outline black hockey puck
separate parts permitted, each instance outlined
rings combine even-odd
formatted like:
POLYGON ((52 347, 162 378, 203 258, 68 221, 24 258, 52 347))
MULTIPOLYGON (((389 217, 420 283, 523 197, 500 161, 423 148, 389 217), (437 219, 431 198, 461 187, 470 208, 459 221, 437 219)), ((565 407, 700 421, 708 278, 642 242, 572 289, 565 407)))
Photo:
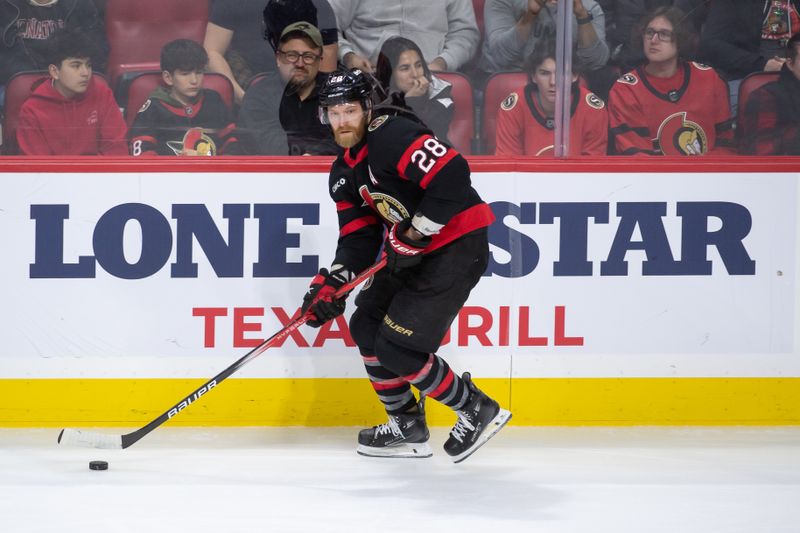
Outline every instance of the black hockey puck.
POLYGON ((108 468, 108 462, 104 461, 91 461, 90 460, 89 465, 90 470, 107 470, 108 468))

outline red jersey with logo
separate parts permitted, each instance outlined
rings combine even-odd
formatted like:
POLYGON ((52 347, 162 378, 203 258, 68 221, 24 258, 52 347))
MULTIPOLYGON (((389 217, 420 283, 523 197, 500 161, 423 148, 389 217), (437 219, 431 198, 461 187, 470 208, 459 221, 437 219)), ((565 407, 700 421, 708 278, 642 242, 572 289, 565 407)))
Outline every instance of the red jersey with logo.
MULTIPOLYGON (((496 141, 496 155, 507 156, 525 155, 536 156, 554 156, 554 120, 542 109, 537 84, 530 83, 519 90, 510 94, 501 104, 497 118, 496 141)), ((569 155, 606 155, 608 138, 608 115, 604 101, 586 89, 574 83, 572 91, 570 126, 569 155)))
POLYGON ((669 78, 659 78, 647 75, 643 66, 620 77, 612 87, 609 98, 610 134, 612 153, 623 155, 701 155, 712 151, 729 152, 728 148, 732 146, 732 125, 727 84, 721 79, 713 68, 693 62, 686 62, 679 65, 676 74, 669 78))
POLYGON ((415 227, 433 238, 426 251, 434 251, 473 231, 490 225, 495 220, 491 210, 471 186, 470 171, 466 160, 453 148, 437 139, 431 130, 405 117, 384 115, 372 120, 363 140, 335 160, 330 171, 329 192, 336 205, 339 220, 340 234, 334 264, 341 264, 352 272, 360 272, 374 262, 383 239, 383 229, 412 216, 415 227))

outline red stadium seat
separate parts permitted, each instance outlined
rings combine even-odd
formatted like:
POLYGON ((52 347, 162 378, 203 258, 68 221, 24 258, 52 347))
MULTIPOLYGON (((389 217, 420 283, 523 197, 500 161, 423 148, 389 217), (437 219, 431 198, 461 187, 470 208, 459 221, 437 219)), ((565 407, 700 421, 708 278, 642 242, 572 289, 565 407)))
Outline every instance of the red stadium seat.
POLYGON ((107 0, 105 11, 106 32, 110 47, 107 72, 112 87, 116 89, 120 79, 125 73, 158 70, 160 66, 160 52, 163 45, 175 39, 184 38, 203 43, 208 18, 209 0, 107 0))
POLYGON ((472 142, 474 135, 474 112, 472 87, 469 80, 465 75, 454 72, 436 72, 436 76, 452 85, 451 92, 455 108, 454 116, 448 130, 448 136, 455 149, 465 155, 472 154, 472 142))
MULTIPOLYGON (((6 86, 4 103, 3 136, 2 153, 6 155, 18 155, 18 148, 16 140, 16 133, 20 108, 34 89, 50 78, 46 70, 41 71, 30 71, 17 73, 11 77, 6 86)), ((98 73, 92 73, 95 79, 107 84, 105 77, 98 73)))
POLYGON ((739 87, 738 100, 738 110, 736 120, 736 135, 738 139, 747 134, 744 130, 744 122, 743 117, 747 103, 751 95, 758 89, 766 84, 778 80, 779 72, 756 72, 750 74, 743 79, 739 87))
MULTIPOLYGON (((162 80, 162 76, 161 72, 149 72, 138 74, 131 82, 127 94, 127 100, 128 104, 125 111, 125 119, 129 128, 132 125, 139 110, 145 102, 152 91, 160 85, 162 80)), ((221 74, 213 73, 206 73, 203 77, 203 87, 213 90, 220 94, 223 100, 231 111, 233 108, 233 101, 234 97, 232 84, 228 78, 221 74)))
POLYGON ((497 114, 501 103, 509 94, 523 86, 528 82, 528 75, 523 72, 500 72, 490 76, 485 87, 482 114, 481 140, 484 154, 495 154, 495 138, 497 114))

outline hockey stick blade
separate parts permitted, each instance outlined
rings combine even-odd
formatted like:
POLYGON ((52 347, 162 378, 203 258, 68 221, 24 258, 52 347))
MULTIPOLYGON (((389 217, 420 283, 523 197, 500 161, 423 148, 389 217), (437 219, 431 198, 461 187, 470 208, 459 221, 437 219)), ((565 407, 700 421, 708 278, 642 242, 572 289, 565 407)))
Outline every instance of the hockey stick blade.
POLYGON ((66 445, 88 447, 102 449, 122 449, 122 439, 120 436, 79 430, 69 428, 65 428, 59 434, 58 443, 66 445))
MULTIPOLYGON (((195 390, 158 417, 142 427, 130 433, 122 435, 110 435, 67 428, 61 430, 57 442, 61 444, 103 449, 124 449, 135 443, 149 433, 178 414, 201 397, 215 388, 225 379, 269 348, 282 341, 298 329, 310 319, 308 313, 294 319, 271 337, 265 340, 227 368, 195 390)), ((361 273, 352 280, 338 289, 335 294, 336 297, 343 297, 385 266, 387 259, 383 258, 361 273)))

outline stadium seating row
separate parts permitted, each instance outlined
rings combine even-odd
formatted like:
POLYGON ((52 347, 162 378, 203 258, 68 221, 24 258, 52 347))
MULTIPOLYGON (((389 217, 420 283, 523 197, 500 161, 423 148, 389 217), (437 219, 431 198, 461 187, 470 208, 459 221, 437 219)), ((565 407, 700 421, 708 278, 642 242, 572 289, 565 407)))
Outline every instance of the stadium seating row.
MULTIPOLYGON (((520 72, 499 73, 490 77, 484 89, 481 105, 477 108, 474 103, 474 91, 468 77, 461 73, 449 72, 436 74, 453 85, 452 94, 456 110, 448 134, 456 149, 465 155, 478 154, 494 154, 496 118, 502 100, 512 92, 526 83, 527 75, 520 72), (480 117, 480 132, 475 127, 477 113, 480 117)), ((6 89, 5 104, 5 115, 3 123, 3 151, 6 155, 15 153, 15 140, 18 110, 33 88, 48 76, 45 71, 19 73, 10 80, 6 89)), ((136 114, 151 92, 160 83, 161 75, 159 71, 138 72, 128 85, 126 99, 125 118, 128 125, 132 124, 136 114)), ((745 109, 747 100, 755 89, 778 78, 775 72, 759 72, 750 75, 742 83, 739 94, 739 109, 745 109)), ((233 107, 233 90, 230 81, 220 74, 207 73, 204 77, 203 86, 219 92, 226 104, 233 107)), ((737 121, 737 132, 740 137, 745 135, 741 121, 737 121)), ((104 76, 96 73, 96 78, 108 83, 104 76)))
MULTIPOLYGON (((126 122, 130 125, 148 94, 160 82, 159 59, 161 48, 172 39, 185 38, 203 42, 209 11, 209 2, 205 0, 140 0, 136 2, 125 0, 107 0, 105 20, 110 49, 106 76, 98 75, 114 89, 125 110, 126 122)), ((526 82, 526 74, 518 72, 498 73, 489 78, 482 92, 477 92, 466 75, 455 72, 436 74, 452 85, 452 94, 456 110, 449 131, 449 136, 455 147, 464 154, 493 154, 497 112, 503 99, 526 82)), ((14 153, 16 124, 19 107, 35 84, 47 73, 43 72, 27 72, 18 74, 9 81, 6 91, 3 127, 3 153, 14 153)), ((761 73, 750 75, 740 87, 739 109, 744 109, 745 102, 754 89, 775 78, 775 73, 761 73)), ((229 81, 221 75, 207 74, 203 85, 217 90, 228 104, 232 105, 232 89, 229 81)), ((483 36, 483 0, 473 0, 478 26, 483 36)), ((745 134, 738 123, 740 136, 745 134)))
MULTIPOLYGON (((468 77, 460 73, 450 72, 437 74, 453 85, 452 94, 456 110, 448 134, 456 149, 465 155, 478 154, 494 154, 496 117, 501 103, 510 93, 526 83, 526 74, 519 72, 498 73, 490 77, 484 90, 481 105, 477 108, 474 103, 474 92, 468 77), (479 113, 480 131, 476 131, 476 117, 479 113)), ((15 153, 15 135, 19 108, 35 86, 48 74, 44 71, 18 73, 10 80, 6 89, 5 104, 5 115, 3 123, 3 151, 6 155, 15 153)), ((150 93, 160 83, 161 75, 158 71, 138 72, 128 86, 125 113, 126 122, 130 127, 137 112, 150 93)), ((739 94, 739 109, 743 110, 750 95, 759 87, 778 78, 775 72, 759 72, 750 75, 742 83, 739 94)), ((233 106, 233 90, 230 81, 222 75, 210 73, 205 75, 203 85, 218 92, 228 106, 233 106)), ((737 123, 737 136, 747 136, 740 119, 737 123)), ((105 76, 95 73, 96 77, 107 83, 105 76)))

